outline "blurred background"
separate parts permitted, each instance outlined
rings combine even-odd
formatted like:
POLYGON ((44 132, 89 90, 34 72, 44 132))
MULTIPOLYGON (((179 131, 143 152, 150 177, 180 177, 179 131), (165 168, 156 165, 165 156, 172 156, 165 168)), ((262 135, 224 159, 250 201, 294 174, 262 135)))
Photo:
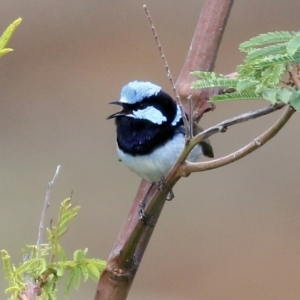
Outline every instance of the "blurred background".
MULTIPOLYGON (((15 18, 22 17, 23 21, 15 33, 9 45, 15 51, 0 59, 0 164, 1 168, 0 177, 0 249, 8 250, 16 264, 23 258, 19 250, 26 244, 36 244, 39 220, 48 183, 52 178, 58 164, 63 165, 51 195, 51 206, 47 214, 47 224, 57 216, 60 203, 73 190, 73 202, 83 207, 62 242, 70 256, 75 249, 88 247, 90 257, 107 258, 134 198, 140 179, 118 161, 115 149, 115 130, 113 122, 104 119, 116 109, 106 104, 110 101, 118 100, 121 86, 134 79, 153 81, 171 92, 169 83, 142 7, 143 2, 136 0, 110 1, 42 0, 1 0, 0 5, 0 29, 1 33, 15 18)), ((278 135, 266 145, 246 158, 223 168, 197 174, 182 180, 175 187, 175 199, 165 207, 138 272, 129 296, 131 300, 170 299, 237 300, 300 299, 300 245, 299 124, 300 118, 297 113, 278 135)), ((260 33, 284 30, 299 30, 299 0, 282 1, 278 0, 239 0, 234 4, 220 49, 215 70, 223 74, 231 73, 244 58, 237 50, 240 43, 260 33)), ((148 4, 174 77, 178 76, 185 58, 203 2, 194 0, 178 1, 167 0, 153 1, 148 0, 148 4)), ((246 144, 270 126, 282 112, 231 128, 226 134, 214 135, 211 140, 217 158, 227 154, 246 144)), ((207 127, 225 119, 267 105, 263 102, 218 104, 214 112, 206 114, 201 125, 207 127)), ((94 299, 96 284, 90 281, 71 294, 71 299, 94 299)), ((4 276, 0 275, 0 298, 8 298, 3 293, 6 286, 4 276)))

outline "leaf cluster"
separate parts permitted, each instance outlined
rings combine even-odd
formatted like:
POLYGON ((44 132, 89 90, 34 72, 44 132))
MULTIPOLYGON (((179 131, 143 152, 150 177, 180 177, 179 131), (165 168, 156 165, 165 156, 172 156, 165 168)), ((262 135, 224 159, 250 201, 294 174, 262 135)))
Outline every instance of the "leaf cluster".
POLYGON ((300 32, 284 32, 273 32, 262 34, 243 43, 239 47, 240 51, 246 53, 246 56, 243 64, 237 67, 237 76, 234 78, 210 72, 195 71, 190 74, 201 79, 194 81, 191 87, 196 89, 220 87, 224 88, 223 93, 214 96, 209 100, 212 102, 235 100, 259 100, 264 99, 274 104, 279 101, 292 106, 297 110, 300 110, 300 92, 294 82, 292 75, 293 68, 299 76, 300 54, 300 32))
POLYGON ((0 57, 12 51, 14 50, 10 48, 6 48, 7 45, 17 27, 19 26, 22 20, 21 18, 17 18, 13 23, 9 25, 0 38, 0 57))
POLYGON ((10 299, 19 299, 20 294, 28 289, 28 284, 33 284, 41 288, 41 292, 37 299, 44 300, 55 300, 57 290, 56 286, 58 279, 62 278, 67 271, 67 285, 65 291, 65 296, 68 296, 72 287, 78 288, 81 282, 90 279, 97 281, 105 265, 105 261, 95 259, 87 258, 88 249, 75 251, 72 260, 68 260, 65 252, 60 244, 60 240, 67 231, 69 223, 76 217, 80 207, 71 205, 71 199, 69 198, 64 200, 61 204, 57 225, 47 228, 48 236, 48 243, 42 244, 39 248, 35 245, 27 245, 23 250, 24 261, 17 267, 13 264, 7 251, 1 250, 4 272, 9 286, 5 292, 11 294, 10 299))

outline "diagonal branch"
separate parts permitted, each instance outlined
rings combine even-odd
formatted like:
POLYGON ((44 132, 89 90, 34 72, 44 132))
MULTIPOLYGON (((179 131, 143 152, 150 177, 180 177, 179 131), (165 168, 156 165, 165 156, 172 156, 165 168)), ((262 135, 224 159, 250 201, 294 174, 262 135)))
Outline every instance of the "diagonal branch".
POLYGON ((205 112, 214 108, 214 104, 206 102, 212 95, 216 93, 216 90, 212 89, 195 90, 191 89, 192 81, 194 80, 190 73, 197 70, 206 71, 211 71, 213 70, 218 51, 231 9, 234 1, 232 0, 205 0, 200 17, 183 67, 176 83, 176 88, 181 98, 184 110, 188 115, 189 111, 189 104, 187 99, 189 95, 193 95, 193 114, 192 119, 198 121, 205 112))
MULTIPOLYGON (((106 267, 99 280, 96 293, 94 300, 105 300, 109 299, 120 300, 126 299, 137 270, 152 234, 154 227, 146 226, 142 224, 139 218, 139 212, 140 202, 144 201, 146 205, 146 214, 150 210, 157 220, 162 210, 165 201, 165 197, 167 193, 179 179, 179 177, 173 176, 172 180, 167 180, 163 191, 158 191, 155 187, 149 191, 151 184, 143 180, 141 183, 127 218, 121 230, 109 257, 106 267)), ((195 70, 212 70, 230 11, 232 6, 233 0, 206 0, 203 7, 186 62, 180 77, 177 81, 176 87, 180 96, 185 95, 183 87, 190 87, 191 80, 189 73, 195 70)), ((201 98, 197 97, 193 94, 194 104, 194 108, 197 117, 204 111, 211 108, 211 104, 207 104, 208 94, 201 93, 201 98)), ((189 90, 186 96, 190 95, 190 88, 189 90)))

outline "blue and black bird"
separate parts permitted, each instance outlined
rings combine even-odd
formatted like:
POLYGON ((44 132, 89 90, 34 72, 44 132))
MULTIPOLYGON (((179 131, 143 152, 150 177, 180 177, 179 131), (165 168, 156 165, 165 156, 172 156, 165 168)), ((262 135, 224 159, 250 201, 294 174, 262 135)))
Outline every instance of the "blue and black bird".
MULTIPOLYGON (((185 143, 185 129, 183 122, 180 108, 172 98, 172 97, 163 91, 161 87, 150 82, 133 81, 124 86, 121 91, 121 96, 119 101, 109 102, 113 104, 121 106, 122 110, 109 116, 107 119, 115 118, 117 137, 117 151, 120 158, 130 169, 144 179, 148 180, 149 182, 156 183, 166 176, 176 162, 184 147, 185 143)), ((208 138, 194 147, 186 160, 193 162, 199 161, 202 154, 208 157, 214 157, 213 150, 208 138)), ((195 133, 202 130, 198 126, 198 129, 193 129, 195 133)))

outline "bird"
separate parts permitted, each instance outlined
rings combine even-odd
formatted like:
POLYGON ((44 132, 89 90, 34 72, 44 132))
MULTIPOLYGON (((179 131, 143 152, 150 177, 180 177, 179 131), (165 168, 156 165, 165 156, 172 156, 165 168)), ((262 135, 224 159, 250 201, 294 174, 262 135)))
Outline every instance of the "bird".
MULTIPOLYGON (((120 95, 120 100, 109 102, 111 104, 121 106, 121 110, 107 117, 107 119, 115 119, 117 152, 121 161, 126 164, 129 169, 144 179, 152 183, 158 183, 165 178, 171 169, 175 164, 185 145, 185 130, 180 107, 169 94, 163 91, 162 87, 150 82, 138 81, 131 81, 122 88, 120 95)), ((202 154, 208 157, 214 157, 213 150, 209 140, 205 139, 194 147, 188 156, 186 160, 193 162, 199 161, 202 154)), ((201 127, 198 131, 202 131, 201 127)))

